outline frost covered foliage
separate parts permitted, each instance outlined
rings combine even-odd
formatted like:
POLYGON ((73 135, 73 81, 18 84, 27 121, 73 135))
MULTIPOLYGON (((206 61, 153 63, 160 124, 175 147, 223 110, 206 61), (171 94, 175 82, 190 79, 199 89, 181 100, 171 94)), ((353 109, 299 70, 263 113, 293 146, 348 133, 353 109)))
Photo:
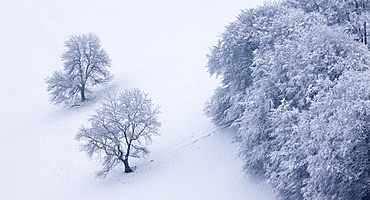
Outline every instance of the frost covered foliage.
POLYGON ((90 93, 93 86, 105 83, 111 81, 113 77, 107 69, 111 64, 109 57, 105 50, 101 48, 100 40, 98 36, 92 32, 88 34, 78 35, 72 35, 65 43, 65 47, 66 51, 61 55, 64 67, 62 71, 59 70, 54 72, 52 76, 47 78, 46 82, 48 86, 47 90, 50 94, 52 102, 57 105, 62 103, 71 104, 82 102, 86 100, 86 95, 90 93))
MULTIPOLYGON (((271 184, 277 189, 279 198, 284 199, 360 199, 369 196, 370 181, 369 174, 369 134, 367 112, 370 92, 366 87, 370 80, 370 55, 364 40, 358 40, 358 32, 352 33, 345 31, 349 23, 333 23, 331 18, 324 12, 309 11, 303 7, 301 8, 289 1, 278 4, 271 4, 241 12, 236 21, 228 26, 209 56, 208 69, 211 75, 215 75, 221 79, 221 85, 207 104, 205 112, 219 127, 232 127, 241 144, 239 153, 245 163, 245 170, 249 173, 264 175, 271 184)), ((364 9, 361 15, 367 14, 364 9)))
POLYGON ((320 92, 316 101, 312 104, 310 112, 308 113, 310 121, 303 126, 310 126, 306 134, 308 135, 306 148, 309 148, 311 152, 306 158, 307 166, 307 171, 311 176, 304 181, 303 194, 306 199, 360 199, 370 192, 369 171, 370 164, 369 159, 370 108, 370 73, 348 71, 339 79, 338 83, 327 92, 320 92))
POLYGON ((368 45, 367 36, 368 29, 365 25, 369 23, 370 0, 287 0, 282 2, 283 4, 296 8, 302 9, 306 12, 311 13, 319 13, 325 16, 328 25, 333 25, 340 24, 345 31, 350 33, 354 35, 357 40, 362 42, 368 45))
POLYGON ((90 119, 91 127, 81 127, 75 139, 81 142, 81 151, 85 151, 90 158, 95 154, 102 165, 103 169, 97 173, 97 177, 105 177, 117 164, 123 164, 125 168, 126 173, 133 172, 129 165, 129 157, 140 157, 149 153, 147 145, 151 143, 153 135, 159 135, 158 131, 161 124, 158 120, 159 107, 154 104, 147 94, 136 88, 134 89, 125 91, 119 95, 108 98, 90 119))

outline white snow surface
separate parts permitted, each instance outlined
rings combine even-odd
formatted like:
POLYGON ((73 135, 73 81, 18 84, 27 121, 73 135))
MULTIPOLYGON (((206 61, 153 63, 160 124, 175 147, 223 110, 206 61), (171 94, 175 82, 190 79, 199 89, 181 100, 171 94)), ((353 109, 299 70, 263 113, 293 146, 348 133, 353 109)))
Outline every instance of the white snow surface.
POLYGON ((241 10, 263 3, 260 1, 228 0, 216 1, 181 0, 177 1, 117 1, 86 0, 78 1, 51 1, 37 0, 27 1, 14 0, 0 2, 0 61, 0 122, 1 126, 0 165, 0 199, 133 199, 137 200, 196 199, 234 199, 267 200, 273 198, 272 189, 262 181, 245 175, 242 171, 242 161, 236 157, 238 144, 232 143, 232 136, 213 127, 210 121, 203 114, 204 103, 212 94, 219 82, 206 73, 207 54, 226 24, 234 20, 241 10), (113 64, 111 70, 116 79, 105 88, 97 88, 97 95, 103 96, 107 91, 137 87, 149 93, 155 103, 161 106, 160 120, 162 124, 160 137, 155 137, 153 143, 150 147, 151 153, 147 158, 130 160, 131 165, 136 167, 135 173, 123 174, 123 167, 118 167, 104 179, 96 179, 94 172, 101 169, 96 160, 87 158, 84 152, 79 152, 79 143, 73 139, 81 125, 89 125, 87 119, 100 104, 96 101, 82 107, 69 108, 61 106, 57 107, 50 103, 44 80, 55 70, 62 69, 60 57, 63 51, 63 45, 69 35, 89 33, 94 31, 101 39, 102 46, 109 54, 113 64))

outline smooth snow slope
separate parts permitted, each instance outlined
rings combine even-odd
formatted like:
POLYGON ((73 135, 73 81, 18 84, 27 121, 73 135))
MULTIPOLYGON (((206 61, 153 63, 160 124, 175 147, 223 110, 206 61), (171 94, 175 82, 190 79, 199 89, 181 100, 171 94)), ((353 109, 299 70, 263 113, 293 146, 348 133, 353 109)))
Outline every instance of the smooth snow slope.
POLYGON ((207 75, 205 68, 208 50, 217 40, 217 36, 228 22, 233 21, 241 9, 253 6, 262 2, 231 1, 197 1, 193 0, 171 1, 47 1, 40 0, 25 1, 0 1, 0 92, 0 122, 1 126, 0 165, 0 199, 201 199, 272 199, 271 188, 263 183, 244 176, 241 170, 242 164, 240 160, 235 158, 237 144, 232 144, 231 136, 214 129, 208 119, 203 116, 203 104, 212 94, 218 82, 207 75), (73 139, 79 126, 83 124, 88 125, 87 118, 98 104, 77 108, 56 107, 49 103, 44 79, 54 71, 61 68, 60 56, 63 50, 63 44, 69 35, 87 33, 92 31, 97 33, 101 38, 102 45, 111 57, 113 63, 112 72, 116 79, 108 85, 109 89, 121 89, 137 87, 149 93, 155 102, 161 105, 162 136, 155 138, 151 147, 152 153, 145 159, 131 160, 132 166, 137 166, 137 170, 131 174, 122 174, 122 168, 118 167, 104 180, 94 178, 94 173, 100 166, 93 160, 89 160, 79 149, 78 143, 73 139))

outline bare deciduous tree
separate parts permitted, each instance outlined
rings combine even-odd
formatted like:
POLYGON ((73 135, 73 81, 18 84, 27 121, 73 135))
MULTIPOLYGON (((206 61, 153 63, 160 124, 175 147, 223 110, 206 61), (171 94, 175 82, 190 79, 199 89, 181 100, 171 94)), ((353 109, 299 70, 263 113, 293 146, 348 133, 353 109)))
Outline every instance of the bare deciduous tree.
POLYGON ((97 177, 105 177, 117 164, 122 163, 125 168, 125 173, 129 173, 133 171, 130 167, 128 161, 129 157, 140 157, 148 153, 147 145, 151 143, 151 136, 155 135, 159 135, 158 131, 160 126, 157 115, 159 114, 159 107, 154 104, 147 94, 136 88, 131 90, 127 90, 118 95, 109 97, 90 119, 91 127, 87 128, 82 126, 76 136, 76 140, 81 141, 81 151, 86 151, 87 155, 91 157, 96 154, 103 167, 102 171, 97 172, 97 177))
POLYGON ((111 64, 109 57, 105 50, 101 48, 100 40, 98 36, 93 33, 78 35, 72 35, 65 43, 66 51, 61 55, 64 67, 63 71, 54 71, 53 75, 45 80, 48 85, 47 91, 50 92, 51 100, 54 104, 67 103, 73 103, 86 100, 86 94, 90 92, 90 88, 93 86, 111 81, 113 77, 107 69, 111 64))

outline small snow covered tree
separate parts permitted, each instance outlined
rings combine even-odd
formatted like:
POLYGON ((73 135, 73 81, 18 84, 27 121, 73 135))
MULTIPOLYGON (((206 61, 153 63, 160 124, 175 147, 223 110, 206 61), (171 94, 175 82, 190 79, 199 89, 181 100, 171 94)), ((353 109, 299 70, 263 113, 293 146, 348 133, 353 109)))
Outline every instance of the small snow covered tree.
POLYGON ((91 158, 95 153, 103 165, 103 169, 97 173, 97 177, 105 177, 117 164, 122 163, 125 168, 125 173, 129 173, 133 171, 130 167, 128 161, 129 157, 140 157, 148 153, 147 145, 151 142, 152 135, 159 135, 158 131, 161 123, 158 121, 159 107, 154 104, 147 94, 136 88, 131 90, 127 90, 118 95, 108 98, 90 119, 91 127, 87 128, 83 126, 79 129, 76 139, 81 142, 81 151, 86 151, 87 155, 91 158))
POLYGON ((47 90, 50 93, 53 104, 68 103, 82 102, 86 100, 86 94, 90 92, 90 88, 93 86, 105 83, 111 81, 113 77, 107 69, 111 64, 109 57, 105 50, 101 48, 99 37, 93 33, 78 35, 71 35, 65 44, 66 51, 61 56, 64 66, 63 71, 54 71, 53 75, 45 80, 48 85, 47 90))

